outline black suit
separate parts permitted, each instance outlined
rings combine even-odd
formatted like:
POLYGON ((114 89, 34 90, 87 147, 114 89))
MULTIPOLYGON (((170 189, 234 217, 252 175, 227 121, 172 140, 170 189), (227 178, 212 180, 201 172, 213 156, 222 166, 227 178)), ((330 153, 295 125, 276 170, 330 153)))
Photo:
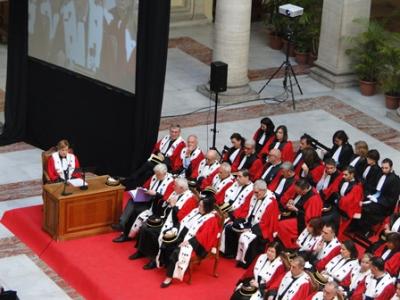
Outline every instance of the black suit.
MULTIPOLYGON (((381 189, 378 198, 377 196, 378 203, 372 202, 368 204, 363 207, 362 217, 366 223, 367 222, 372 225, 380 223, 387 217, 393 214, 394 210, 400 194, 400 178, 394 172, 390 172, 386 177, 381 189)), ((369 200, 368 198, 365 200, 369 200)), ((376 192, 376 186, 375 189, 376 192)))
MULTIPOLYGON (((344 168, 348 166, 354 154, 352 146, 348 143, 342 144, 342 148, 339 155, 337 167, 340 170, 344 170, 344 168)), ((339 147, 335 144, 327 154, 326 157, 332 158, 334 154, 339 147)))
MULTIPOLYGON (((360 158, 354 166, 356 171, 356 178, 361 181, 363 173, 368 165, 367 163, 367 159, 364 157, 360 157, 360 158)), ((354 154, 350 161, 350 163, 359 156, 354 154)))
POLYGON ((361 182, 363 183, 364 191, 366 195, 374 194, 376 191, 376 187, 380 178, 382 174, 382 172, 381 168, 377 165, 372 165, 368 173, 366 178, 362 178, 361 182))

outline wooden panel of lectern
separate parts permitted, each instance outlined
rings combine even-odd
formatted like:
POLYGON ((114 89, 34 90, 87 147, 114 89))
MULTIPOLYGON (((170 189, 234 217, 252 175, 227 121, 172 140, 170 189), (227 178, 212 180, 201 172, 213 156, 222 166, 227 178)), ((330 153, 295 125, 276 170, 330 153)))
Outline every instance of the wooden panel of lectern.
POLYGON ((65 189, 73 194, 63 196, 62 194, 64 183, 47 184, 43 186, 44 215, 43 222, 43 229, 51 235, 54 240, 66 240, 105 233, 112 231, 110 225, 118 222, 122 207, 122 200, 124 189, 124 185, 112 186, 106 185, 108 176, 100 176, 87 179, 88 186, 88 190, 82 190, 78 187, 69 186, 65 189))

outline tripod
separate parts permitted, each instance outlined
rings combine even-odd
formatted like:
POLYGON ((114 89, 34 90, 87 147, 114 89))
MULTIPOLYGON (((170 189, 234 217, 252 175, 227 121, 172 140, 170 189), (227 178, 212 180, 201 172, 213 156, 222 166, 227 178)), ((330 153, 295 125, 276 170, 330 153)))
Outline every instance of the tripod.
POLYGON ((216 147, 216 143, 217 125, 217 116, 218 102, 218 98, 219 92, 217 91, 219 90, 215 91, 215 101, 214 114, 214 118, 213 129, 210 130, 213 132, 213 141, 211 150, 212 149, 213 149, 217 151, 219 153, 216 147))
POLYGON ((286 56, 285 60, 281 65, 271 76, 260 90, 258 93, 261 94, 261 93, 276 75, 284 68, 284 74, 283 87, 286 93, 290 93, 292 97, 292 101, 293 109, 295 110, 296 109, 295 104, 295 100, 293 88, 292 77, 293 77, 298 88, 302 96, 304 94, 303 93, 292 66, 289 57, 289 52, 290 46, 292 42, 293 31, 288 26, 287 33, 287 39, 288 41, 286 49, 286 56), (288 80, 289 82, 289 87, 288 84, 288 80))

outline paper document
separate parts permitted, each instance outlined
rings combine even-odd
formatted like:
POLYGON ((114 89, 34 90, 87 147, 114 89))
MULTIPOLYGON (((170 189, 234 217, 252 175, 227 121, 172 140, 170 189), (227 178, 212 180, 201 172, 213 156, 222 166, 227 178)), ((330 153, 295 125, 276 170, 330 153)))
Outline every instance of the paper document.
POLYGON ((134 203, 135 202, 146 202, 150 201, 151 197, 151 196, 146 193, 147 191, 147 189, 142 188, 138 188, 137 187, 136 192, 133 198, 134 203))
POLYGON ((84 183, 83 179, 79 178, 74 178, 67 181, 73 186, 76 187, 80 187, 84 185, 88 185, 86 181, 84 183))

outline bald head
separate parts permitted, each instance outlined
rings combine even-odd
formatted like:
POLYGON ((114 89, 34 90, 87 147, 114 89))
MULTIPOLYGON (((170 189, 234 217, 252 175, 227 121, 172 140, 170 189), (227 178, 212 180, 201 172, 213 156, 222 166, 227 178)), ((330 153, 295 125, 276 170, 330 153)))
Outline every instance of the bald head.
POLYGON ((217 161, 218 158, 218 154, 216 150, 208 150, 206 156, 206 161, 208 165, 210 165, 217 161))
POLYGON ((271 149, 268 155, 268 161, 273 164, 279 163, 281 160, 281 151, 278 149, 271 149))

